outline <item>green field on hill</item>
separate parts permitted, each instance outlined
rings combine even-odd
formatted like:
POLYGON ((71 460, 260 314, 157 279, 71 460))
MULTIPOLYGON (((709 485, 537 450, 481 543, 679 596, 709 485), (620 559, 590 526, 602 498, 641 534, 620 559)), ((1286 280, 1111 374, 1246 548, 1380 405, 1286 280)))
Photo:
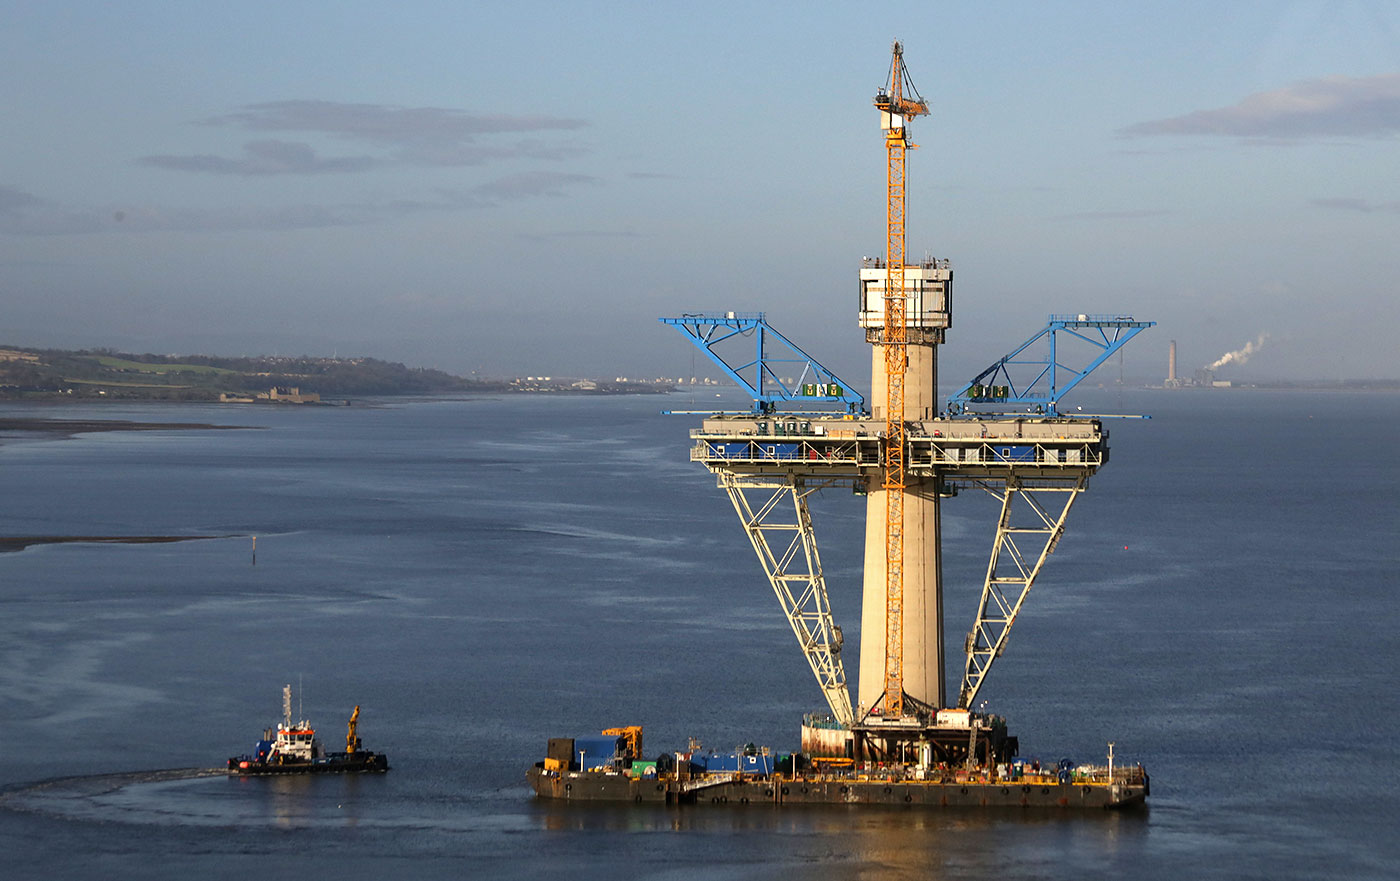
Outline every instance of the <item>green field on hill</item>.
POLYGON ((94 356, 95 361, 103 366, 113 370, 160 374, 169 373, 236 374, 240 371, 207 365, 180 363, 166 363, 154 364, 105 355, 94 356))

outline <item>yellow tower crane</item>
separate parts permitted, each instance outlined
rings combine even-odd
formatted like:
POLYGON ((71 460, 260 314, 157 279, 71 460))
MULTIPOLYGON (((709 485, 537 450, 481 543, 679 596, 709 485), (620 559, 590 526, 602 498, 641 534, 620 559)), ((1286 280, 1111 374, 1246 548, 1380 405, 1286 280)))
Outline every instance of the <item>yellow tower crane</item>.
POLYGON ((889 80, 873 100, 880 112, 887 153, 887 186, 886 275, 884 306, 884 349, 887 383, 884 454, 885 462, 884 488, 886 499, 886 656, 884 684, 884 713, 887 719, 903 716, 903 614, 905 448, 904 382, 908 364, 905 275, 906 152, 916 146, 909 141, 907 123, 911 118, 929 114, 928 104, 918 94, 905 68, 900 42, 893 42, 889 80))

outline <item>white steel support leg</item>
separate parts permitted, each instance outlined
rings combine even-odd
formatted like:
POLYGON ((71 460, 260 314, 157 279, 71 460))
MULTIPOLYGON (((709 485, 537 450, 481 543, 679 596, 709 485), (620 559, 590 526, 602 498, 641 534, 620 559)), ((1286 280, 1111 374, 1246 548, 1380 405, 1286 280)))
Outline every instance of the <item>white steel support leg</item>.
POLYGON ((1048 555, 1053 552, 1061 536, 1070 508, 1086 486, 1088 474, 1083 474, 1072 484, 1024 486, 1016 477, 1008 477, 1000 487, 990 481, 978 481, 980 487, 1001 501, 1002 506, 976 621, 966 640, 967 658, 958 707, 971 708, 990 666, 1002 653, 1015 620, 1048 555), (1063 495, 1063 506, 1051 504, 1057 493, 1063 495))
POLYGON ((719 483, 726 490, 837 722, 849 726, 855 720, 841 657, 841 636, 833 621, 806 497, 832 481, 817 481, 809 485, 799 477, 775 478, 746 478, 720 470, 719 483), (752 505, 746 491, 760 490, 758 508, 752 505))

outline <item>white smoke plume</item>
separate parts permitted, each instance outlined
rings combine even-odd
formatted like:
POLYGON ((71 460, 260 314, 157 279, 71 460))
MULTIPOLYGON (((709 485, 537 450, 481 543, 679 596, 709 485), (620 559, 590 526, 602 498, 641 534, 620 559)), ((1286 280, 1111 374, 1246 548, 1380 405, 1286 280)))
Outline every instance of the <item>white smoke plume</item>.
POLYGON ((1265 344, 1269 337, 1269 333, 1265 332, 1260 334, 1256 340, 1248 343, 1241 349, 1229 352, 1207 366, 1206 370, 1214 370, 1227 364, 1243 364, 1265 344))

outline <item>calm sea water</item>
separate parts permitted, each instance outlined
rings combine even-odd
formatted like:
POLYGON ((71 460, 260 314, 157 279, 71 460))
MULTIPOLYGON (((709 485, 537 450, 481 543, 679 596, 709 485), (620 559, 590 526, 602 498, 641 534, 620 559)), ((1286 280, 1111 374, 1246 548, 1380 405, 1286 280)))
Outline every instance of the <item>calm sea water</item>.
MULTIPOLYGON (((0 535, 218 535, 181 544, 47 544, 0 556, 0 833, 5 878, 561 877, 586 878, 1061 878, 1393 878, 1400 874, 1400 768, 1394 742, 1400 727, 1400 583, 1397 579, 1400 396, 1380 394, 1087 391, 1076 400, 1088 411, 1151 412, 1152 421, 1113 421, 1113 462, 1092 481, 982 694, 1020 736, 1023 755, 1100 760, 1110 739, 1119 760, 1146 764, 1155 784, 1149 810, 1088 816, 1011 812, 575 807, 536 802, 522 777, 550 737, 643 723, 649 753, 698 737, 715 748, 753 741, 791 750, 801 716, 821 699, 722 492, 686 455, 692 418, 656 415, 689 397, 424 400, 342 408, 0 406, 0 416, 196 421, 247 426, 241 431, 116 432, 0 442, 0 535), (282 684, 299 684, 303 709, 333 745, 355 703, 366 745, 388 752, 395 770, 380 778, 276 780, 162 779, 151 770, 221 765, 279 716, 282 684)), ((946 506, 949 646, 962 645, 990 547, 991 507, 968 494, 946 506)), ((814 504, 833 603, 849 639, 858 629, 861 502, 836 492, 814 504)))

